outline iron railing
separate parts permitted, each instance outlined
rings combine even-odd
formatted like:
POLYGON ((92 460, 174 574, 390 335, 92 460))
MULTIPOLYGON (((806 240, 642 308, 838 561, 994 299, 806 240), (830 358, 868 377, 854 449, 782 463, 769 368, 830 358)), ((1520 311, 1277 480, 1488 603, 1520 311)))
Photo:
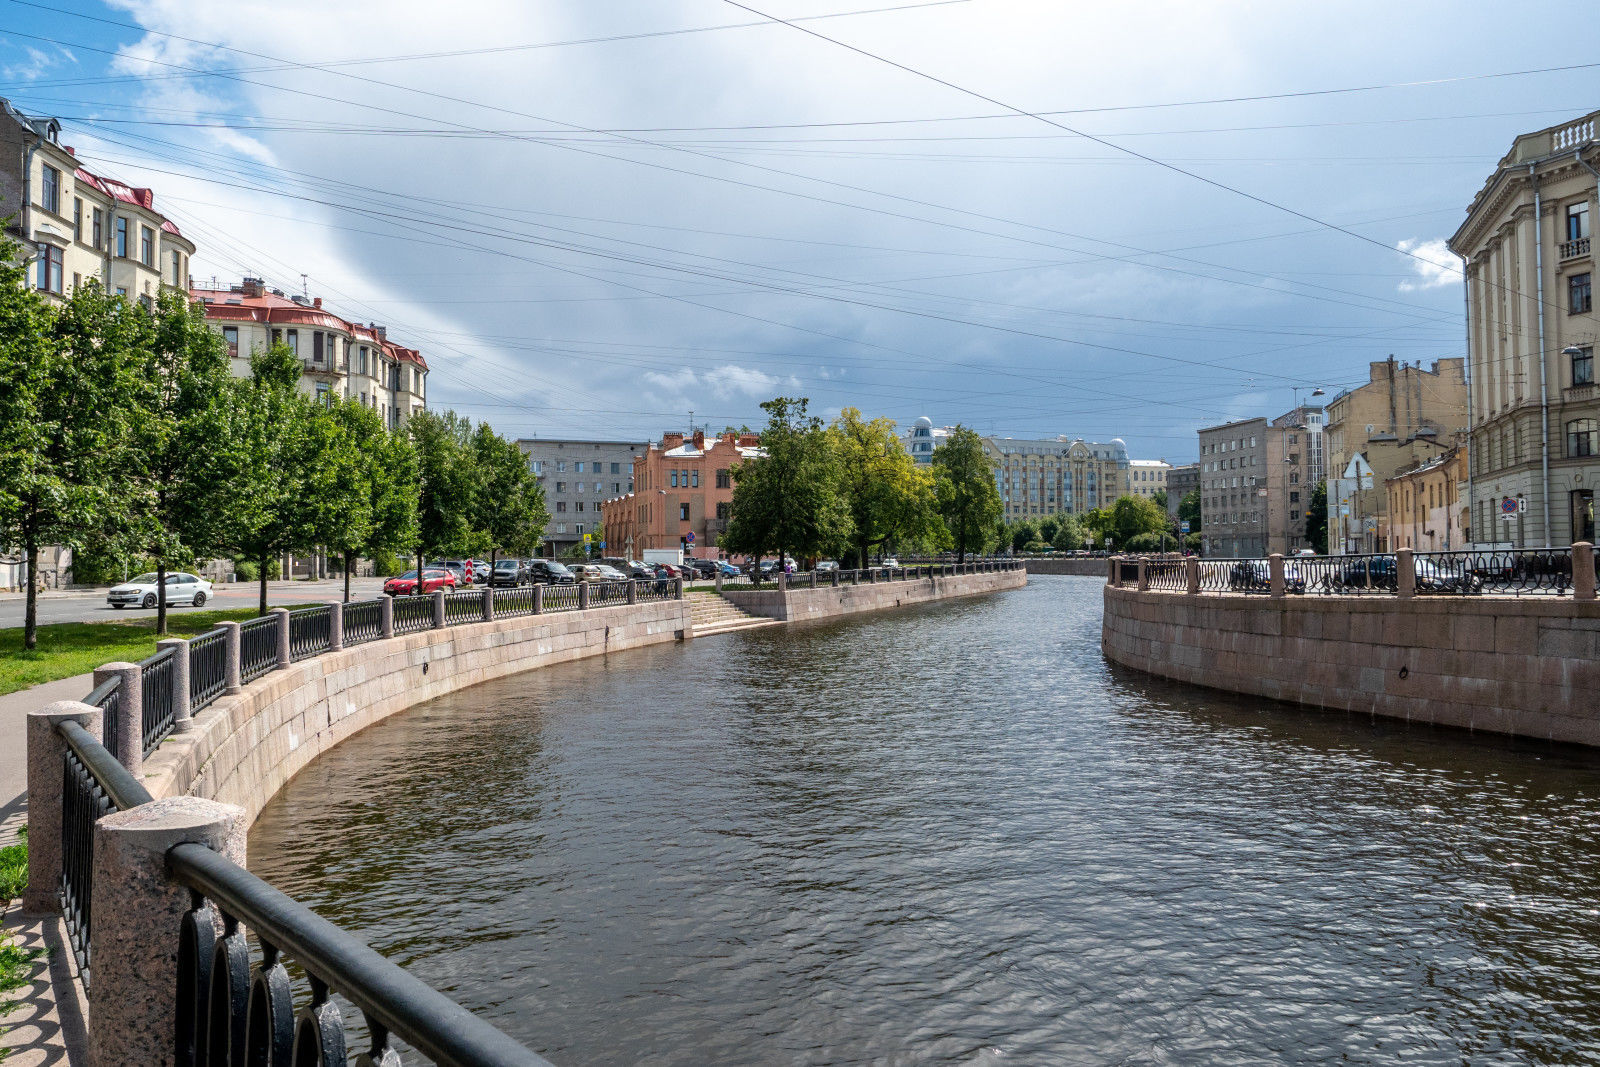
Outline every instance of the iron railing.
POLYGON ((114 752, 119 750, 122 717, 120 713, 121 701, 120 676, 113 676, 94 689, 85 699, 85 704, 102 709, 102 730, 104 747, 114 752))
POLYGON ((673 581, 666 579, 642 579, 634 582, 636 600, 640 602, 666 600, 673 599, 673 581))
POLYGON ((1151 560, 1146 563, 1146 574, 1149 587, 1154 589, 1173 590, 1187 590, 1187 562, 1181 558, 1174 560, 1151 560))
POLYGON ((1308 588, 1314 593, 1346 595, 1398 594, 1399 584, 1398 559, 1384 553, 1325 557, 1297 557, 1294 564, 1306 575, 1308 588))
POLYGON ((396 635, 408 634, 432 628, 434 624, 432 597, 427 596, 394 597, 393 606, 393 628, 396 635))
POLYGON ((239 630, 240 653, 240 676, 242 682, 249 682, 275 669, 278 663, 277 620, 272 616, 265 616, 242 623, 239 630))
POLYGON ((469 590, 449 593, 444 595, 446 625, 451 625, 483 620, 483 597, 481 591, 469 590))
POLYGON ((495 592, 495 616, 517 617, 533 614, 534 602, 534 589, 531 585, 501 590, 495 592))
POLYGON ((602 581, 590 584, 590 607, 627 603, 629 581, 602 581))
POLYGON ((578 585, 551 585, 545 587, 543 595, 543 611, 550 612, 577 610, 580 605, 580 594, 578 585))
POLYGON ((172 733, 175 724, 174 675, 175 652, 169 647, 140 662, 141 706, 141 738, 143 755, 148 757, 164 739, 172 733))
POLYGON ((189 640, 190 674, 189 680, 191 714, 204 709, 225 691, 227 663, 226 630, 216 629, 189 640))
POLYGON ((1572 555, 1570 547, 1532 550, 1434 552, 1415 553, 1417 594, 1476 594, 1564 596, 1572 593, 1572 555))
POLYGON ((331 607, 324 605, 294 611, 289 614, 290 646, 291 662, 319 655, 331 649, 331 607))
POLYGON ((346 648, 376 640, 382 636, 382 599, 346 603, 342 610, 342 643, 346 648))
MULTIPOLYGON (((61 879, 58 892, 72 951, 76 957, 85 988, 89 987, 92 952, 93 848, 95 822, 105 815, 152 801, 144 787, 80 724, 66 720, 57 729, 65 744, 61 817, 61 879)), ((109 716, 102 721, 109 726, 109 716)))

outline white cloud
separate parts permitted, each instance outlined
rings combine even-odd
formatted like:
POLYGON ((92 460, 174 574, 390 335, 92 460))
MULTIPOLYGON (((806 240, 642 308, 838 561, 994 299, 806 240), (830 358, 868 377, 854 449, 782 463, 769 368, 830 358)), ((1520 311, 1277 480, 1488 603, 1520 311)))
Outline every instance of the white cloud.
POLYGON ((1411 266, 1417 275, 1416 279, 1402 281, 1398 287, 1400 292, 1411 292, 1436 288, 1459 283, 1461 279, 1461 260, 1449 250, 1444 239, 1407 239, 1397 242, 1396 247, 1401 252, 1418 258, 1411 259, 1411 266))
POLYGON ((56 67, 68 64, 76 64, 76 57, 66 48, 58 46, 53 54, 28 45, 25 49, 27 57, 24 61, 0 68, 0 75, 8 80, 25 82, 37 80, 56 67))

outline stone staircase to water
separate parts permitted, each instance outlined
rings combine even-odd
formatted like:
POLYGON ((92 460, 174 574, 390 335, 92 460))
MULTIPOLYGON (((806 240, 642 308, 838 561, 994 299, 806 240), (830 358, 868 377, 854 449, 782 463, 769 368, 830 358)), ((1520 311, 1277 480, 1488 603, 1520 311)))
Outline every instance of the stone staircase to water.
POLYGON ((686 591, 684 595, 689 600, 694 637, 700 637, 741 630, 780 625, 779 621, 750 614, 715 592, 686 591))

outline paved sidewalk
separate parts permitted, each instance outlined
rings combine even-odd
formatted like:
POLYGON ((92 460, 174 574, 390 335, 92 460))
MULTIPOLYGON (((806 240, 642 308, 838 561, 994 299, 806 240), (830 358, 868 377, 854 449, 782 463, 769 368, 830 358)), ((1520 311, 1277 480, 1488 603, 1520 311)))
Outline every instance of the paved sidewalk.
POLYGON ((30 979, 26 985, 6 997, 6 1013, 0 1020, 5 1029, 0 1035, 0 1049, 7 1050, 6 1067, 64 1067, 87 1064, 87 1007, 82 995, 82 987, 76 980, 76 960, 68 945, 64 926, 59 915, 25 916, 20 912, 20 901, 12 901, 5 907, 4 933, 24 949, 41 950, 31 964, 30 979))
POLYGON ((93 687, 92 674, 83 674, 0 696, 0 847, 15 842, 17 828, 26 824, 27 798, 26 715, 58 700, 82 700, 93 687))

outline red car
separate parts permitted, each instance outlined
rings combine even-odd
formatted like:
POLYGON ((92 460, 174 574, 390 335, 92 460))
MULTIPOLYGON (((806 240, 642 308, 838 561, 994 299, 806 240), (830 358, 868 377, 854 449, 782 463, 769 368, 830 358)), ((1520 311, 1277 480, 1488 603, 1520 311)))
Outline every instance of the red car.
MULTIPOLYGON (((446 570, 425 569, 423 573, 421 593, 430 594, 441 589, 453 591, 457 583, 454 575, 446 570)), ((418 592, 415 570, 410 570, 399 576, 388 579, 383 588, 384 593, 391 596, 410 595, 418 592)))

